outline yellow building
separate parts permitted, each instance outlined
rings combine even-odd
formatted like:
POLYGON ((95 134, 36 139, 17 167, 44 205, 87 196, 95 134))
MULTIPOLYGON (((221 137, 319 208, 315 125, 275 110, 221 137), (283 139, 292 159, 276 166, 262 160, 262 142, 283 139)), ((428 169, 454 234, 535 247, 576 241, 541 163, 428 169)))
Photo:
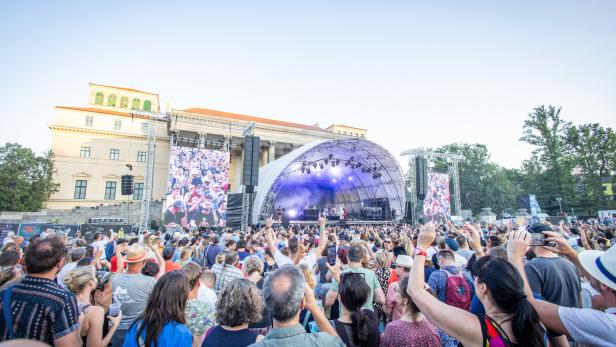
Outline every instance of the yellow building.
MULTIPOLYGON (((94 206, 142 199, 143 194, 148 125, 148 118, 143 112, 160 112, 159 95, 134 89, 90 83, 89 102, 86 107, 56 106, 53 123, 49 126, 52 132, 52 143, 51 148, 54 153, 57 172, 55 179, 60 185, 59 191, 53 195, 47 203, 47 208, 72 208, 78 206, 94 206), (131 196, 122 196, 120 190, 120 177, 125 174, 135 175, 135 193, 131 196)), ((243 130, 252 122, 256 123, 253 134, 261 137, 261 166, 266 164, 302 145, 313 141, 351 136, 367 138, 367 130, 341 125, 333 125, 325 129, 315 125, 308 125, 201 108, 190 108, 183 110, 172 110, 167 113, 167 120, 156 121, 156 147, 153 192, 153 200, 161 200, 165 197, 169 160, 170 145, 196 146, 230 151, 230 183, 232 192, 241 183, 243 136, 243 130)))

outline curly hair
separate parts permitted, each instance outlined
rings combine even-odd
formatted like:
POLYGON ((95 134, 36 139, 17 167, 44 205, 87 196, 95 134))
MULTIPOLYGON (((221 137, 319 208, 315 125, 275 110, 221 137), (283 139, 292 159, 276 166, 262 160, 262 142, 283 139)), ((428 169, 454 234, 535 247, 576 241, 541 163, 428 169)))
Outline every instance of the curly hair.
POLYGON ((228 284, 219 295, 216 305, 216 315, 218 324, 233 327, 239 326, 245 323, 259 322, 262 316, 263 300, 260 292, 254 284, 246 279, 236 279, 228 284))
POLYGON ((243 262, 243 268, 244 272, 248 275, 250 275, 254 272, 258 272, 260 275, 263 271, 264 265, 262 261, 256 255, 252 255, 245 258, 243 262))

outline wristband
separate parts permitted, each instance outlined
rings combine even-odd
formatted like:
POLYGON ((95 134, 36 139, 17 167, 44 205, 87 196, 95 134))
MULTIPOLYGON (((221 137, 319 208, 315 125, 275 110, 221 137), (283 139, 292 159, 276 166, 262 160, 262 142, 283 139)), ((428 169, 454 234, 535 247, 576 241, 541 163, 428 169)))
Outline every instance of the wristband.
POLYGON ((422 256, 427 257, 427 255, 426 251, 423 250, 419 248, 415 248, 415 253, 414 251, 415 256, 419 256, 418 255, 422 256))

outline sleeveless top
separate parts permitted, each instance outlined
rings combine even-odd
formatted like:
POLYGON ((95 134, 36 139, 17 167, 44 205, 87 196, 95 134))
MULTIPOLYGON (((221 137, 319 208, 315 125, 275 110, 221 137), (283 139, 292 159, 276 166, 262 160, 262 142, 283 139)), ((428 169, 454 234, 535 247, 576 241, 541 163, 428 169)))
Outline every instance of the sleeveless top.
POLYGON ((511 341, 505 332, 500 326, 500 325, 487 315, 477 315, 480 322, 482 331, 483 341, 482 345, 486 347, 517 347, 518 345, 511 342, 511 341))

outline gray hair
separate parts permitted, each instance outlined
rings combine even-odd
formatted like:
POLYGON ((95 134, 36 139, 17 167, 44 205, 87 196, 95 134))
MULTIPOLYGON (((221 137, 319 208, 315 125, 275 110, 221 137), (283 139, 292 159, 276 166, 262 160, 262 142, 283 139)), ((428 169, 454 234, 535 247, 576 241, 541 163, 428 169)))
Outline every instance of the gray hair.
POLYGON ((304 296, 305 288, 305 279, 301 270, 295 266, 288 264, 278 269, 270 274, 266 279, 263 286, 263 294, 266 306, 270 311, 272 316, 276 321, 283 322, 287 322, 294 318, 299 313, 301 302, 304 296))
POLYGON ((216 318, 219 324, 234 327, 247 323, 259 322, 262 317, 262 313, 263 301, 259 291, 253 283, 246 279, 236 279, 229 283, 220 293, 216 305, 216 318))

